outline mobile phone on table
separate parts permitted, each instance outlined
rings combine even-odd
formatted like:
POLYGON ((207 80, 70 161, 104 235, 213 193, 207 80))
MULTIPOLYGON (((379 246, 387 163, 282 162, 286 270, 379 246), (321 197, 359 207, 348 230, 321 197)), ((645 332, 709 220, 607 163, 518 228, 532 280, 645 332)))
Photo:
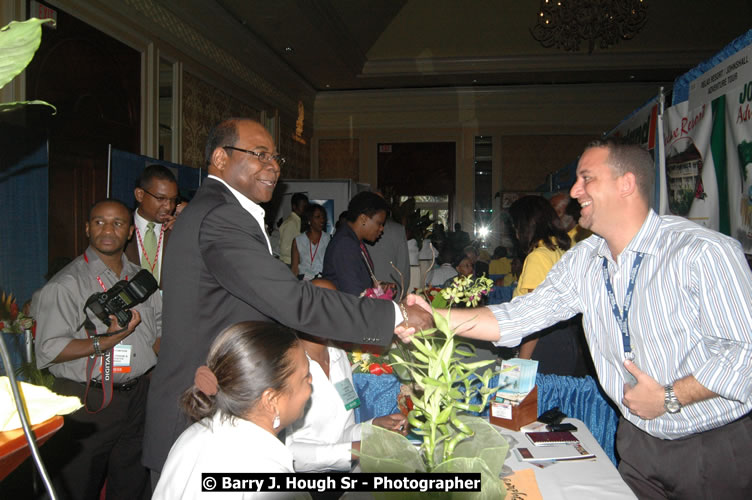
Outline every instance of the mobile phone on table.
POLYGON ((559 423, 557 424, 550 424, 546 426, 547 430, 552 432, 573 431, 577 431, 577 427, 570 423, 559 423))

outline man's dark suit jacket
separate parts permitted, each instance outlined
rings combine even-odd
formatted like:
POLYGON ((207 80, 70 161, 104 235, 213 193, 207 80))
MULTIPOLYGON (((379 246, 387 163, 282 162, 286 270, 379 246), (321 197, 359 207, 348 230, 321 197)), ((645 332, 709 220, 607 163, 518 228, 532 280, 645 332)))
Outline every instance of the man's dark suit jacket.
POLYGON ((333 282, 337 289, 352 295, 358 296, 365 290, 374 286, 368 267, 361 252, 360 240, 347 223, 343 222, 327 246, 323 264, 322 277, 333 282))
MULTIPOLYGON (((163 329, 158 363, 152 375, 147 407, 144 447, 144 465, 155 471, 161 471, 171 446, 190 423, 179 408, 179 398, 193 383, 196 368, 205 363, 210 346, 217 335, 228 326, 243 321, 276 321, 292 328, 322 337, 352 342, 386 345, 391 341, 395 318, 394 305, 389 301, 357 298, 342 293, 313 286, 310 282, 297 280, 287 266, 270 254, 262 228, 220 181, 207 179, 175 223, 163 262, 163 329)), ((262 453, 262 450, 249 450, 249 453, 262 453)))

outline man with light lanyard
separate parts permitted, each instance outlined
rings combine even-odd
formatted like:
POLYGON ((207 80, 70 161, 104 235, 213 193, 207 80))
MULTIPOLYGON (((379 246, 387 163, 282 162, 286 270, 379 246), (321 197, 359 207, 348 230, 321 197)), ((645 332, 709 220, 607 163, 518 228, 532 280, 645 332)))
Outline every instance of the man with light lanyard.
POLYGON ((134 193, 138 206, 134 213, 134 235, 125 250, 126 257, 132 262, 151 272, 160 284, 163 253, 176 217, 183 205, 176 207, 178 192, 177 182, 172 172, 163 165, 154 164, 146 167, 139 178, 134 193))
POLYGON ((133 232, 130 211, 121 201, 103 200, 92 207, 85 230, 91 244, 86 251, 53 277, 40 292, 39 315, 37 319, 36 356, 38 368, 48 368, 55 377, 53 390, 60 394, 78 396, 86 406, 67 416, 64 427, 42 451, 61 498, 97 498, 106 479, 108 498, 149 498, 150 491, 146 470, 140 463, 149 370, 156 364, 159 337, 161 333, 161 295, 155 292, 143 303, 132 309, 133 319, 123 328, 112 315, 109 328, 95 316, 84 311, 86 301, 93 294, 108 290, 119 281, 133 278, 141 269, 126 259, 123 253, 124 244, 133 232), (93 322, 94 331, 88 332, 81 326, 87 317, 93 322), (113 375, 106 384, 108 368, 113 375))
POLYGON ((492 341, 508 347, 518 344, 525 335, 582 312, 585 333, 601 385, 622 413, 616 440, 621 475, 639 498, 747 498, 752 488, 752 277, 738 241, 676 216, 658 216, 650 207, 654 176, 653 159, 641 148, 608 140, 592 142, 582 155, 577 168, 577 180, 570 192, 582 207, 579 225, 596 233, 566 253, 535 291, 502 305, 451 312, 451 323, 464 336, 492 341))

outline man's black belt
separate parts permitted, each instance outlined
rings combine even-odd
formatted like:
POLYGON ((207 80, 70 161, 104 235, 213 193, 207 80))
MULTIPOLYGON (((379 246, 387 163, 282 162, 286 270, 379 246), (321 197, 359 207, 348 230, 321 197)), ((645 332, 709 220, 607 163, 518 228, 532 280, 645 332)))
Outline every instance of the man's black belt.
MULTIPOLYGON (((132 390, 138 384, 141 376, 122 383, 113 383, 113 389, 117 391, 126 392, 132 390)), ((92 380, 90 387, 102 390, 102 384, 101 380, 92 380)), ((78 382, 85 386, 86 386, 86 382, 78 382)))

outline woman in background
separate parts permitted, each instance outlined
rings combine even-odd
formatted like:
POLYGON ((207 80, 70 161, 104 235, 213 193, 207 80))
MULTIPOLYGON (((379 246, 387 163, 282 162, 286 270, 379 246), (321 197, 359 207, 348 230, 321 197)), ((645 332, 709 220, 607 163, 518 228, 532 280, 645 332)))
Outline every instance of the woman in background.
MULTIPOLYGON (((355 457, 350 450, 360 450, 361 424, 355 424, 354 409, 359 403, 353 384, 352 370, 347 354, 343 349, 333 346, 324 339, 301 334, 301 342, 310 361, 310 370, 312 378, 313 392, 310 402, 303 418, 292 424, 286 431, 286 444, 293 454, 295 471, 303 472, 349 471, 355 457)), ((405 435, 409 432, 406 417, 400 413, 375 418, 367 422, 405 435)), ((315 279, 312 284, 324 288, 335 289, 332 283, 323 279, 315 279)))
MULTIPOLYGON (((197 369, 193 386, 183 394, 181 401, 184 411, 197 422, 183 432, 171 449, 152 499, 197 499, 206 496, 201 492, 203 472, 268 473, 294 473, 292 454, 277 437, 280 431, 301 417, 312 390, 308 359, 300 341, 293 330, 275 323, 257 322, 243 322, 229 327, 216 338, 209 352, 206 364, 197 369)), ((222 494, 228 498, 310 498, 308 494, 238 492, 222 494)))
POLYGON ((326 249, 322 277, 333 282, 336 288, 343 292, 358 296, 367 289, 380 286, 373 273, 373 264, 364 241, 375 242, 381 236, 389 207, 386 201, 380 196, 371 192, 362 192, 351 198, 345 218, 345 223, 340 226, 326 249))
MULTIPOLYGON (((510 206, 509 211, 519 244, 520 251, 524 256, 523 265, 513 297, 532 292, 544 279, 554 265, 570 247, 570 239, 558 216, 547 200, 540 196, 526 196, 517 200, 510 206)), ((525 359, 534 359, 539 361, 538 372, 562 375, 575 375, 578 360, 581 356, 575 330, 568 322, 563 322, 530 336, 521 344, 519 357, 525 359)))
POLYGON ((326 210, 321 205, 310 203, 305 209, 303 216, 307 229, 295 238, 292 243, 291 254, 291 268, 294 275, 305 280, 311 280, 320 275, 323 270, 324 258, 330 237, 325 231, 327 220, 326 210))
POLYGON ((445 288, 452 285, 454 278, 472 276, 474 269, 473 263, 471 257, 466 254, 461 252, 453 256, 452 265, 457 273, 457 275, 446 280, 442 288, 445 288))

